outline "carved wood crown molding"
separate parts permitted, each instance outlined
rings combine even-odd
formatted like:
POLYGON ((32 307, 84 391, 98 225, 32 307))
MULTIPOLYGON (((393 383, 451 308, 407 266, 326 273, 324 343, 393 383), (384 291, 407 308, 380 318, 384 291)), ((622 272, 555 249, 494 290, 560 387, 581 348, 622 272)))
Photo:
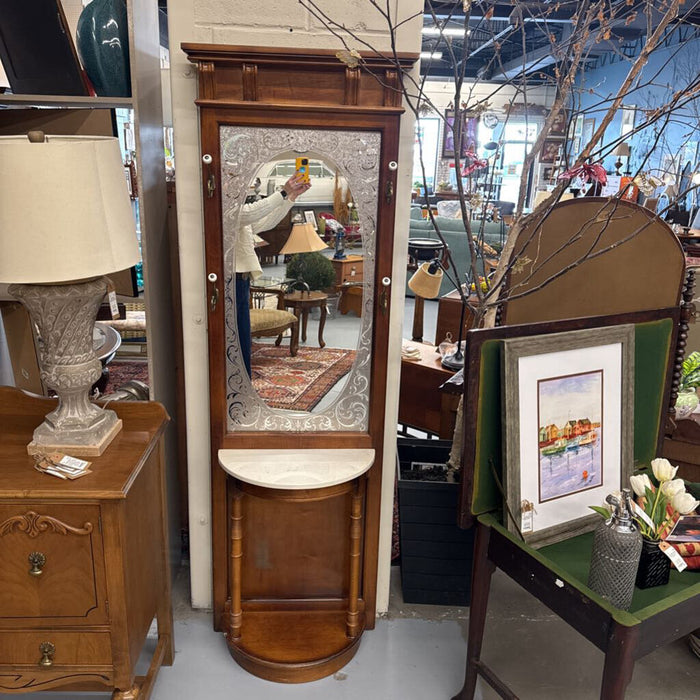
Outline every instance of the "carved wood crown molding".
POLYGON ((383 110, 396 110, 402 107, 401 72, 410 69, 418 59, 418 54, 402 53, 386 56, 370 52, 359 52, 361 62, 356 66, 349 65, 340 59, 332 49, 307 49, 183 43, 182 48, 191 62, 197 64, 199 77, 199 98, 197 102, 201 106, 221 104, 248 105, 252 103, 279 104, 288 107, 303 105, 307 108, 332 106, 349 108, 362 107, 383 110))

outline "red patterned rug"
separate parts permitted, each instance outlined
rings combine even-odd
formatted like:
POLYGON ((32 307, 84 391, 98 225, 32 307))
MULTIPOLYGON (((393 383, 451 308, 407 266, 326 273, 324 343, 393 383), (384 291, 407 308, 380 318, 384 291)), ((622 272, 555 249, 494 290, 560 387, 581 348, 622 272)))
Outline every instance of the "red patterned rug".
POLYGON ((269 407, 303 411, 311 410, 342 377, 351 369, 356 354, 354 350, 331 348, 300 347, 296 357, 291 357, 288 345, 277 347, 271 344, 253 343, 251 359, 252 371, 252 383, 259 395, 269 407))
POLYGON ((132 361, 124 360, 114 360, 108 364, 109 372, 109 379, 104 394, 112 393, 127 382, 131 380, 139 380, 147 384, 149 383, 148 370, 148 362, 141 360, 136 360, 132 361))

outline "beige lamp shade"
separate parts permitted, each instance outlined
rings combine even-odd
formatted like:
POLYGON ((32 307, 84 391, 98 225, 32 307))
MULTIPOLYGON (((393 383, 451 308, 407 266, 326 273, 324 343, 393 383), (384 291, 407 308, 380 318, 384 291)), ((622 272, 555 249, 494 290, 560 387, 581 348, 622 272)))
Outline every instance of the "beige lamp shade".
POLYGON ((409 288, 418 296, 428 299, 436 298, 438 296, 443 277, 443 270, 438 267, 434 273, 430 273, 430 262, 424 262, 419 267, 408 282, 409 288))
POLYGON ((630 148, 628 144, 623 142, 623 143, 618 144, 613 153, 613 155, 617 156, 630 157, 630 148))
POLYGON ((43 142, 30 142, 26 136, 0 137, 0 283, 45 283, 69 281, 99 276, 131 267, 140 260, 134 220, 117 138, 89 136, 46 136, 43 142))
MULTIPOLYGON (((534 209, 540 204, 544 201, 548 199, 552 196, 553 192, 548 190, 541 190, 536 192, 535 200, 534 201, 532 207, 534 209)), ((569 192, 562 192, 560 196, 558 201, 565 201, 574 198, 573 193, 569 192)))
POLYGON ((295 223, 287 240, 280 251, 283 255, 299 253, 305 253, 317 251, 324 249, 328 247, 324 241, 317 234, 312 224, 308 223, 295 223))

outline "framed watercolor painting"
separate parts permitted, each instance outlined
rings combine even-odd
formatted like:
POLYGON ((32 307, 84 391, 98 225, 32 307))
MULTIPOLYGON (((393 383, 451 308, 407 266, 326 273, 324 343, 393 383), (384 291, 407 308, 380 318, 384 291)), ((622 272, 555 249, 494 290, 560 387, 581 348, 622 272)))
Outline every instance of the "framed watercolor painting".
POLYGON ((515 533, 520 532, 528 544, 541 546, 593 529, 600 519, 588 506, 603 504, 606 495, 629 483, 633 462, 633 422, 634 327, 629 324, 505 340, 503 356, 505 492, 515 522, 509 522, 509 529, 515 533))

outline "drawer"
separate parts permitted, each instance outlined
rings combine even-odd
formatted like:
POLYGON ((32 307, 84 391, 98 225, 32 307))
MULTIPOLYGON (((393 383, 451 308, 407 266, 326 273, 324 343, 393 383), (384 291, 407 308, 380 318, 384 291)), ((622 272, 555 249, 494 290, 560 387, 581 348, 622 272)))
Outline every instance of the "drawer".
POLYGON ((110 634, 106 632, 82 632, 46 630, 16 630, 0 632, 0 669, 4 666, 32 666, 38 669, 48 669, 59 666, 111 666, 111 651, 110 634), (46 665, 40 664, 42 658, 51 663, 46 665), (45 645, 52 645, 46 649, 47 653, 43 654, 45 645))
POLYGON ((98 505, 56 504, 24 504, 20 506, 16 503, 0 505, 0 618, 7 620, 17 619, 26 621, 33 618, 53 623, 80 624, 94 624, 106 621, 103 551, 100 530, 100 510, 98 505))

